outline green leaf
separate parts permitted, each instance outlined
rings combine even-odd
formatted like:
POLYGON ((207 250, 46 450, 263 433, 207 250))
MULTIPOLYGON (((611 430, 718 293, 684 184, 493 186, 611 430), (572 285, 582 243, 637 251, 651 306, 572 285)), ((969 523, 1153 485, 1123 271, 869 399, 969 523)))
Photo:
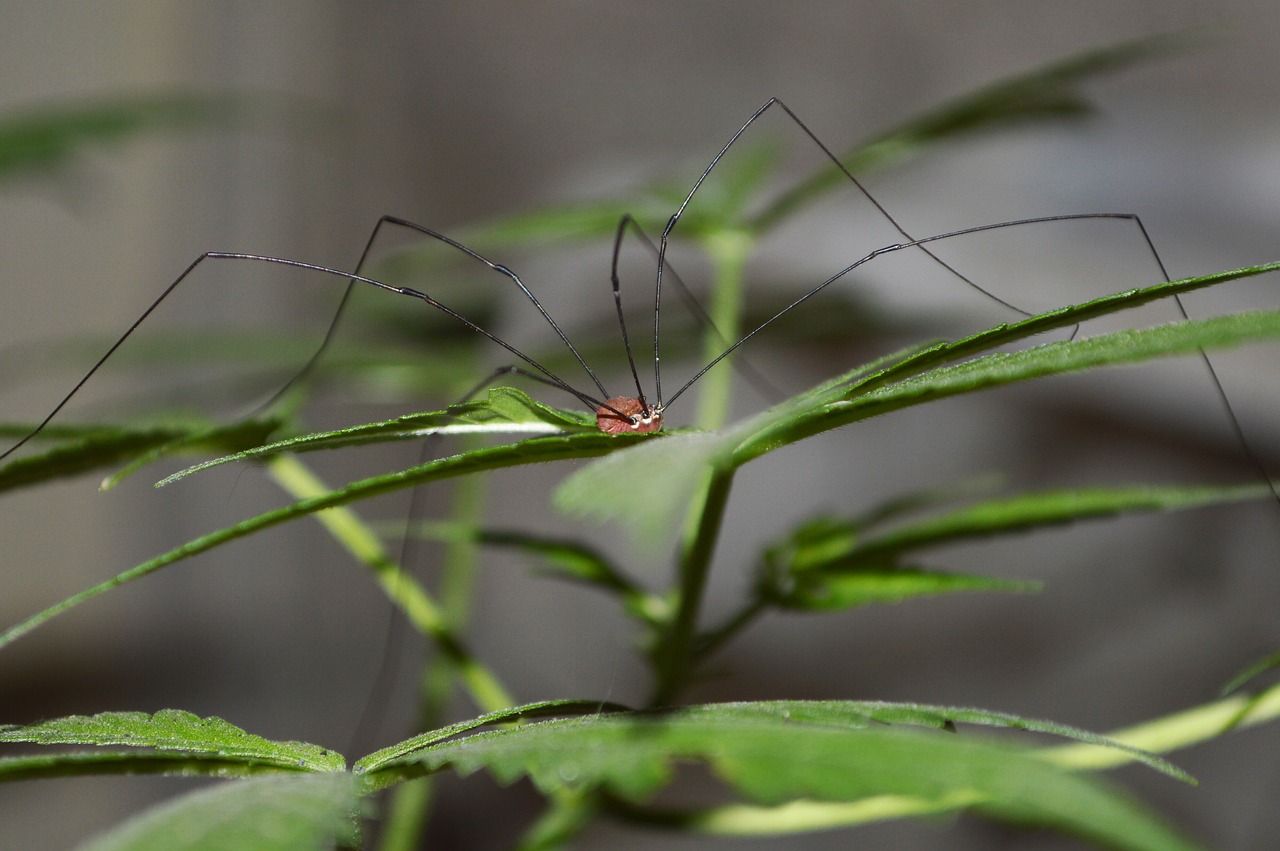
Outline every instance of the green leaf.
POLYGON ((509 246, 523 244, 544 244, 550 242, 574 242, 613 236, 623 216, 630 213, 648 229, 664 221, 671 213, 668 199, 649 196, 636 201, 612 199, 545 208, 509 217, 468 229, 462 238, 467 244, 509 246))
POLYGON ((340 755, 319 746, 300 742, 268 740, 248 733, 217 717, 203 718, 181 710, 161 710, 153 715, 137 712, 111 712, 88 716, 70 716, 19 727, 0 728, 0 742, 21 742, 41 744, 122 745, 151 748, 181 755, 203 754, 224 757, 251 763, 271 765, 293 770, 341 771, 346 763, 340 755))
POLYGON ((49 171, 64 164, 86 147, 121 141, 145 132, 184 130, 243 121, 255 115, 262 118, 281 111, 284 102, 269 103, 262 99, 172 94, 163 94, 141 97, 114 97, 61 105, 9 110, 0 115, 0 177, 11 177, 26 173, 49 171))
MULTIPOLYGON (((695 202, 684 210, 678 231, 671 232, 685 238, 705 239, 723 235, 725 231, 745 224, 745 212, 760 188, 775 171, 779 160, 779 151, 775 146, 758 142, 744 146, 743 139, 717 163, 714 173, 700 186, 695 202)), ((682 187, 675 190, 668 203, 668 210, 675 210, 684 200, 688 190, 682 187)))
MULTIPOLYGON (((839 156, 844 165, 855 174, 883 169, 919 154, 927 146, 973 134, 1051 120, 1084 117, 1095 109, 1079 90, 1079 84, 1093 77, 1195 45, 1200 40, 1185 33, 1125 42, 1073 56, 1033 71, 996 82, 941 105, 839 156)), ((847 177, 835 168, 823 169, 774 201, 756 216, 752 224, 757 233, 771 228, 821 194, 848 183, 847 177)))
POLYGON ((1231 694, 1239 689, 1251 680, 1272 669, 1280 668, 1280 652, 1277 652, 1256 661, 1234 677, 1223 689, 1223 695, 1231 694))
POLYGON ((353 772, 373 778, 390 768, 404 765, 406 757, 423 749, 484 726, 499 725, 532 718, 590 716, 626 711, 627 707, 605 701, 589 701, 570 699, 562 699, 527 704, 489 713, 464 721, 426 732, 369 754, 357 761, 353 767, 353 772))
MULTIPOLYGON (((0 491, 8 490, 84 473, 128 461, 130 465, 125 472, 108 478, 104 483, 104 488, 111 486, 143 464, 180 452, 225 451, 259 444, 281 425, 276 419, 255 419, 223 426, 198 422, 131 427, 123 426, 91 426, 63 428, 53 434, 71 436, 64 443, 38 454, 16 459, 0 468, 0 491)), ((31 432, 30 428, 13 426, 24 435, 31 432)))
POLYGON ((690 712, 705 712, 717 718, 726 712, 736 717, 751 717, 757 715, 782 719, 789 722, 861 727, 876 724, 900 725, 905 724, 941 729, 953 724, 969 724, 1041 733, 1072 739, 1095 746, 1117 750, 1153 769, 1196 786, 1194 778, 1168 761, 1142 749, 1093 732, 1052 721, 1030 718, 1003 712, 967 707, 879 701, 804 700, 779 700, 711 704, 687 707, 690 712))
POLYGON ((1033 379, 1071 373, 1104 366, 1129 365, 1160 357, 1194 354, 1210 348, 1219 348, 1280 337, 1280 311, 1244 313, 1119 332, 1076 340, 1051 343, 1016 352, 990 354, 953 366, 943 367, 876 387, 873 380, 850 389, 841 400, 832 402, 816 397, 806 409, 793 410, 788 417, 761 421, 764 427, 741 442, 735 453, 735 463, 744 463, 764 452, 828 430, 918 404, 1033 379))
POLYGON ((708 432, 685 432, 666 436, 616 453, 574 473, 557 488, 554 497, 556 507, 567 513, 600 521, 622 519, 628 523, 637 541, 659 546, 670 539, 676 520, 701 482, 705 479, 711 459, 722 443, 717 434, 708 432))
POLYGON ((1007 580, 982 576, 946 573, 906 567, 823 573, 811 573, 785 578, 789 581, 772 583, 763 591, 769 601, 783 608, 816 611, 833 611, 880 603, 899 603, 916 597, 933 596, 963 592, 1000 592, 1029 593, 1041 590, 1042 582, 1007 580))
POLYGON ((100 490, 109 490, 144 467, 173 455, 212 451, 224 451, 244 446, 258 446, 284 425, 284 419, 253 420, 212 427, 156 447, 138 456, 124 468, 102 482, 100 490))
POLYGON ((1191 848, 1189 843, 1125 797, 1098 782, 1064 772, 1021 751, 964 736, 848 724, 835 727, 821 710, 816 721, 803 716, 804 704, 795 703, 792 711, 749 705, 714 706, 696 710, 675 709, 643 715, 630 713, 549 721, 490 731, 431 745, 401 758, 401 763, 427 772, 448 768, 467 774, 483 767, 505 784, 527 775, 543 792, 601 787, 630 801, 644 801, 671 780, 675 764, 700 760, 749 802, 774 805, 796 800, 855 801, 882 795, 910 796, 948 808, 970 807, 984 816, 1065 831, 1117 847, 1160 849, 1191 848))
MULTIPOLYGON (((697 811, 663 811, 648 807, 638 811, 621 810, 618 814, 643 820, 645 824, 677 827, 687 832, 700 832, 717 835, 755 836, 844 827, 890 819, 935 814, 950 808, 940 803, 899 796, 878 796, 847 803, 799 801, 772 807, 729 805, 697 811)), ((1214 739, 1227 732, 1273 721, 1280 716, 1280 684, 1256 696, 1234 696, 1107 734, 1107 747, 1083 743, 1039 749, 1033 754, 1062 767, 1077 770, 1097 770, 1129 764, 1135 757, 1115 744, 1165 752, 1214 739)), ((960 717, 951 713, 985 710, 959 710, 929 706, 925 709, 943 712, 958 722, 960 717)), ((929 724, 927 714, 918 722, 929 724)))
POLYGON ((345 773, 317 776, 277 776, 225 783, 192 792, 151 809, 81 846, 81 851, 208 851, 222 849, 241 851, 299 851, 303 849, 327 849, 335 846, 354 847, 358 842, 357 801, 354 778, 345 773))
POLYGON ((228 463, 267 457, 284 452, 309 452, 395 441, 418 439, 437 434, 537 434, 598 431, 593 417, 549 407, 535 401, 517 388, 497 387, 490 390, 487 399, 452 406, 443 411, 411 414, 384 421, 347 427, 332 431, 296 436, 213 459, 181 470, 158 481, 157 487, 166 486, 197 472, 228 463))
MULTIPOLYGON (((1034 71, 1004 79, 940 105, 838 156, 855 175, 883 169, 916 155, 932 145, 970 135, 1051 120, 1077 118, 1090 114, 1094 108, 1078 89, 1088 79, 1193 45, 1197 40, 1184 34, 1132 41, 1077 55, 1034 71)), ((577 241, 613 236, 622 215, 630 213, 649 231, 659 230, 688 190, 684 188, 655 187, 636 200, 604 200, 557 206, 509 217, 468 230, 461 239, 468 244, 510 247, 517 244, 577 241)), ((772 167, 776 151, 761 144, 724 160, 717 168, 716 179, 704 189, 721 197, 699 194, 699 202, 680 223, 679 235, 692 236, 723 225, 743 209, 772 167)), ((755 214, 747 227, 758 233, 769 229, 819 195, 849 183, 836 168, 822 168, 755 214)), ((438 245, 427 244, 411 250, 414 264, 437 261, 443 253, 438 245)))
POLYGON ((1098 488, 1023 494, 1014 497, 989 501, 891 531, 865 540, 821 564, 806 564, 807 569, 844 570, 896 560, 902 553, 953 542, 1140 511, 1178 511, 1227 502, 1272 498, 1269 485, 1252 484, 1236 486, 1135 487, 1131 488, 1098 488))
POLYGON ((620 597, 628 611, 648 623, 658 623, 667 613, 665 601, 647 592, 626 576, 623 570, 605 555, 594 548, 570 539, 549 537, 523 531, 504 529, 482 529, 451 523, 422 523, 413 528, 410 533, 429 540, 473 543, 485 546, 517 550, 541 562, 540 572, 553 577, 586 584, 620 597))

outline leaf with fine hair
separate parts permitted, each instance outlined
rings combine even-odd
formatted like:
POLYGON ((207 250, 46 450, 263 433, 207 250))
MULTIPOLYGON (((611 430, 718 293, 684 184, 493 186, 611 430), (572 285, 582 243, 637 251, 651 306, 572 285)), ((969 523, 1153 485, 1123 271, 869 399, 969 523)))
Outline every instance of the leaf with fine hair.
POLYGON ((151 714, 136 712, 110 712, 89 716, 68 716, 19 727, 0 727, 0 742, 22 742, 46 745, 65 744, 143 747, 183 754, 205 754, 280 766, 294 770, 331 771, 340 770, 346 765, 341 756, 327 749, 307 743, 274 741, 250 734, 217 717, 203 718, 188 712, 170 709, 151 714))
POLYGON ((445 410, 405 415, 390 420, 345 427, 337 430, 291 437, 200 463, 171 474, 157 482, 157 487, 169 485, 194 473, 229 463, 268 457, 286 452, 300 453, 423 438, 431 435, 464 434, 518 434, 516 435, 596 432, 594 417, 548 407, 535 401, 522 391, 508 387, 495 387, 490 390, 486 399, 451 406, 445 410))

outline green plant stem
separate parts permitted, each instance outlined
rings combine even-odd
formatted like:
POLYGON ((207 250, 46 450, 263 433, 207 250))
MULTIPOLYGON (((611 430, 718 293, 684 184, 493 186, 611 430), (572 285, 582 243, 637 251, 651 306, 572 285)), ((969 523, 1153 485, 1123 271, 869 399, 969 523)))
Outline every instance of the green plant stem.
MULTIPOLYGON (((686 682, 693 665, 698 617, 711 561, 718 539, 733 477, 733 469, 713 466, 699 497, 692 501, 679 568, 678 604, 675 615, 657 639, 654 662, 656 683, 652 703, 658 705, 668 703, 686 682)), ((713 265, 713 292, 709 315, 713 325, 704 332, 704 357, 708 361, 719 355, 739 334, 744 267, 754 243, 753 235, 743 230, 724 228, 704 238, 703 245, 713 265)), ((697 422, 700 428, 712 430, 721 426, 727 417, 731 398, 732 375, 729 369, 714 369, 702 378, 697 422)))
MULTIPOLYGON (((1167 753, 1219 737, 1228 732, 1254 726, 1280 718, 1280 685, 1276 685, 1256 694, 1239 694, 1107 734, 1110 739, 1155 753, 1167 753)), ((1037 755, 1064 768, 1075 770, 1100 770, 1132 762, 1132 757, 1123 750, 1084 744, 1070 744, 1041 749, 1037 755)))
MULTIPOLYGON (((402 609, 411 624, 434 643, 438 651, 454 665, 462 682, 477 705, 485 711, 495 711, 511 706, 515 703, 493 674, 469 652, 449 624, 445 614, 423 587, 410 577, 388 555, 374 532, 350 509, 339 507, 317 512, 315 516, 336 540, 354 556, 372 570, 376 579, 393 602, 402 609)), ((269 473, 278 484, 297 499, 313 498, 329 492, 328 488, 293 456, 277 456, 268 466, 269 473)))
MULTIPOLYGON (((713 274, 711 303, 708 312, 713 326, 706 329, 703 335, 703 361, 710 362, 740 337, 741 315, 745 266, 754 245, 754 237, 746 231, 726 228, 714 232, 703 239, 702 244, 712 264, 713 274)), ((699 380, 699 409, 695 420, 700 429, 713 430, 721 427, 727 420, 732 393, 732 370, 720 363, 699 380)))
POLYGON ((699 510, 693 515, 680 560, 678 602, 675 615, 657 644, 654 663, 656 683, 651 705, 658 706, 667 704, 686 683, 692 668, 697 621, 713 554, 718 540, 735 470, 731 467, 712 466, 700 499, 695 502, 699 510))
POLYGON ((427 824, 435 782, 435 777, 425 776, 403 783, 396 787, 384 815, 384 826, 378 851, 411 851, 419 847, 419 841, 427 824))

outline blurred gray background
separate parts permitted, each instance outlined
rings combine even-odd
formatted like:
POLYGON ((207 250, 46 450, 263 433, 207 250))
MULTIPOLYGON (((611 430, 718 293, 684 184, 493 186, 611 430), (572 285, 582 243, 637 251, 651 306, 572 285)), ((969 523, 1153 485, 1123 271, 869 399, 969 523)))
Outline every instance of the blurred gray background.
MULTIPOLYGON (((409 3, 8 3, 0 13, 0 109, 134 93, 247 91, 297 96, 339 110, 320 128, 301 133, 262 128, 159 134, 86 152, 71 173, 2 185, 4 420, 38 419, 76 378, 76 369, 13 359, 47 340, 118 333, 201 251, 243 249, 350 268, 378 214, 394 213, 444 231, 553 202, 620 195, 650 179, 688 186, 738 125, 771 94, 782 97, 838 150, 990 80, 1109 42, 1194 27, 1221 27, 1220 41, 1089 85, 1104 114, 1090 122, 967 141, 870 179, 871 190, 917 235, 1036 214, 1122 210, 1141 214, 1175 278, 1278 259, 1280 77, 1274 67, 1280 12, 1268 1, 1027 3, 409 3)), ((938 554, 938 565, 1048 582, 1038 597, 961 596, 831 616, 768 618, 725 652, 689 700, 807 697, 888 699, 984 706, 1106 731, 1208 701, 1236 670, 1277 645, 1279 510, 1261 503, 1182 516, 1143 517, 938 554)), ((388 607, 364 575, 309 520, 159 574, 53 622, 0 654, 0 721, 22 722, 73 712, 174 707, 222 717, 255 733, 347 748, 383 652, 388 607)), ((1111 481, 1250 481, 1203 370, 1192 362, 1034 386, 847 429, 775 455, 742 471, 713 580, 711 615, 727 612, 742 593, 759 546, 817 509, 848 514, 926 483, 1000 472, 1023 488, 1111 481)), ((7 497, 0 518, 4 625, 199 534, 282 502, 258 471, 249 468, 155 493, 141 480, 104 496, 91 477, 7 497)), ((568 696, 642 702, 648 686, 616 606, 594 593, 533 577, 520 559, 485 555, 472 642, 523 701, 568 696)), ((1264 848, 1280 828, 1280 740, 1274 727, 1247 732, 1175 756, 1203 784, 1196 790, 1136 769, 1118 777, 1212 848, 1264 848)), ((1096 226, 1012 235, 946 256, 1014 301, 1042 308, 1151 282, 1151 262, 1130 230, 1096 226)), ((0 792, 0 848, 61 848, 189 786, 187 781, 114 778, 29 784, 0 792)), ((195 277, 163 321, 276 325, 320 338, 334 287, 262 278, 221 267, 195 277)), ((625 533, 556 517, 548 496, 569 468, 554 466, 493 477, 495 523, 585 536, 618 553, 651 588, 666 584, 670 543, 630 556, 625 533)), ((476 777, 449 784, 434 847, 502 847, 535 806, 531 794, 476 777)), ((752 847, 1055 848, 1071 844, 961 819, 755 843, 752 847)), ((759 278, 818 281, 845 259, 895 239, 882 231, 852 249, 827 205, 768 245, 759 278)), ((1278 469, 1276 350, 1220 359, 1225 385, 1258 451, 1278 469)), ((607 285, 607 245, 577 251, 524 249, 499 257, 564 308, 607 285)), ((932 290, 886 270, 868 295, 893 320, 962 318, 961 329, 1010 318, 936 280, 932 290)), ((763 347, 755 362, 789 392, 854 365, 850 354, 763 347)), ((1260 278, 1192 302, 1194 313, 1275 304, 1276 278, 1260 278)), ((402 666, 379 733, 362 747, 384 745, 408 731, 413 673, 402 666)), ((584 837, 584 847, 694 847, 698 842, 601 826, 584 837)), ((785 122, 770 120, 760 131, 812 166, 812 153, 785 122)), ((359 459, 325 473, 335 482, 367 474, 359 459)), ((744 392, 740 415, 767 403, 744 392)))

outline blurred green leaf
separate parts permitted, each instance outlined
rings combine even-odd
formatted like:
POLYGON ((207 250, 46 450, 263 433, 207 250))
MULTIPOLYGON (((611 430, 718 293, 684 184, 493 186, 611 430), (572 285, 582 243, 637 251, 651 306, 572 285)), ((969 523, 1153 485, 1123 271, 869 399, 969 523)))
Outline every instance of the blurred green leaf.
MULTIPOLYGON (((410 534, 426 539, 450 542, 466 542, 492 547, 514 550, 539 561, 539 572, 552 577, 587 585, 619 597, 628 612, 648 623, 657 623, 667 614, 665 602, 656 595, 650 594, 627 577, 622 569, 604 554, 592 547, 573 540, 508 529, 478 528, 451 523, 426 522, 411 527, 410 534)), ((404 531, 397 526, 396 535, 404 531)))
MULTIPOLYGON (((1033 71, 1001 80, 938 106, 839 156, 846 168, 856 175, 883 169, 922 152, 928 146, 981 132, 988 132, 1040 122, 1084 117, 1094 112, 1094 108, 1078 87, 1088 79, 1192 47, 1203 41, 1202 37, 1183 33, 1124 42, 1068 58, 1033 71)), ((821 170, 761 210, 750 225, 757 232, 766 231, 825 192, 849 184, 846 176, 834 167, 821 170)))
POLYGON ((1228 695, 1238 690, 1250 681, 1266 672, 1280 667, 1280 651, 1259 659, 1250 665, 1233 678, 1223 689, 1223 694, 1228 695))
POLYGON ((11 109, 0 114, 0 178, 50 171, 62 166, 89 146, 117 143, 147 132, 179 131, 250 123, 283 126, 303 120, 313 121, 319 114, 317 109, 294 99, 239 95, 160 94, 134 97, 101 97, 76 103, 11 109))
POLYGON ((275 776, 226 783, 190 792, 138 815, 82 845, 80 851, 210 851, 215 848, 239 851, 295 851, 358 846, 358 804, 353 777, 345 772, 325 775, 275 776))
MULTIPOLYGON (((1090 79, 1196 46, 1204 39, 1196 35, 1176 34, 1124 42, 1078 55, 1033 71, 1006 78, 930 109, 891 130, 837 155, 854 175, 883 169, 923 152, 929 146, 975 134, 1043 122, 1084 117, 1095 109, 1079 88, 1090 79)), ((654 187, 633 200, 594 201, 536 210, 469 229, 462 237, 469 245, 506 247, 530 243, 575 242, 612 236, 622 216, 629 213, 649 232, 658 232, 686 195, 688 185, 654 187)), ((768 145, 757 145, 723 159, 716 169, 717 179, 699 190, 698 202, 682 220, 679 235, 694 236, 735 220, 776 164, 776 151, 768 145)), ((823 168, 755 213, 745 226, 760 234, 818 196, 849 182, 837 168, 823 168)), ((414 262, 420 264, 438 256, 439 246, 423 245, 414 262)))
POLYGON ((899 603, 913 598, 967 592, 1002 592, 1025 593, 1040 591, 1042 584, 1038 582, 1010 580, 971 575, 946 573, 906 567, 868 568, 853 571, 810 573, 790 576, 770 582, 764 590, 767 600, 780 608, 810 611, 835 611, 873 604, 899 603))

